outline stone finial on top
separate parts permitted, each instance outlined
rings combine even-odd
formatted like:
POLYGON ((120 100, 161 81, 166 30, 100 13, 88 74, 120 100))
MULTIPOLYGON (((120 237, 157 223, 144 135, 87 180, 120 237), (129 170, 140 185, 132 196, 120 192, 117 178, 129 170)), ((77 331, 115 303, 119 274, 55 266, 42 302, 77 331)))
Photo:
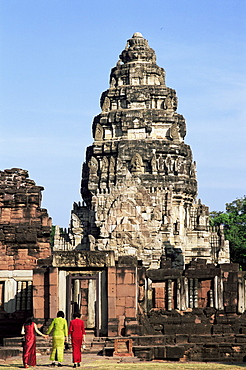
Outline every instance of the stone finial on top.
POLYGON ((143 38, 142 34, 139 32, 135 32, 132 37, 132 38, 139 37, 143 38))
POLYGON ((142 35, 139 31, 133 34, 133 36, 128 41, 127 39, 127 44, 120 56, 120 60, 124 63, 135 62, 145 62, 156 63, 156 58, 155 51, 151 48, 149 47, 148 42, 142 35))

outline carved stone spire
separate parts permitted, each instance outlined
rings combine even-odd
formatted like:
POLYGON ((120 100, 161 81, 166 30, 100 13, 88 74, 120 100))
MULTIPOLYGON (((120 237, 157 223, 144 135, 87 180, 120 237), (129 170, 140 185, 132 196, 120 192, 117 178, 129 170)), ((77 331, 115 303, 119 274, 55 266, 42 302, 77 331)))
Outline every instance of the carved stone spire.
POLYGON ((90 234, 96 239, 93 248, 100 250, 113 250, 116 257, 127 254, 134 255, 147 266, 159 266, 161 256, 166 254, 165 245, 170 245, 182 252, 182 261, 186 263, 196 256, 202 256, 215 263, 219 250, 212 251, 209 241, 210 235, 208 228, 208 207, 202 206, 203 216, 202 224, 199 217, 201 205, 196 202, 197 190, 196 171, 190 146, 184 143, 186 128, 184 117, 177 113, 177 98, 175 90, 165 86, 165 70, 157 65, 155 53, 141 34, 137 32, 128 40, 117 64, 111 71, 109 89, 102 93, 101 100, 102 112, 95 117, 92 125, 94 142, 87 149, 86 160, 83 166, 81 193, 86 205, 81 208, 77 207, 76 211, 82 223, 83 234, 81 249, 91 248, 88 243, 90 234))
MULTIPOLYGON (((133 174, 138 175, 142 174, 141 179, 152 174, 148 181, 151 187, 151 180, 155 185, 161 187, 180 182, 181 176, 185 182, 190 201, 196 196, 197 190, 196 180, 192 165, 192 154, 189 146, 183 143, 186 132, 185 121, 181 114, 176 113, 177 105, 176 91, 165 86, 165 71, 156 64, 155 51, 149 47, 148 42, 138 31, 128 40, 125 48, 122 52, 116 67, 112 69, 110 77, 110 88, 102 93, 101 100, 102 111, 93 121, 93 136, 95 141, 92 147, 88 148, 86 162, 91 169, 91 156, 100 162, 103 156, 107 155, 108 161, 113 155, 118 168, 117 174, 107 173, 112 180, 114 174, 115 185, 122 175, 129 171, 133 174), (152 155, 155 148, 156 171, 152 171, 152 155), (122 158, 121 149, 125 154, 122 158), (168 161, 168 167, 163 165, 168 161), (138 162, 137 168, 133 164, 138 162), (175 166, 176 161, 180 166, 175 166)), ((90 201, 93 191, 101 187, 101 173, 100 168, 96 181, 92 168, 89 177, 82 179, 82 195, 86 201, 90 201)), ((105 185, 105 172, 104 174, 104 187, 105 185)))

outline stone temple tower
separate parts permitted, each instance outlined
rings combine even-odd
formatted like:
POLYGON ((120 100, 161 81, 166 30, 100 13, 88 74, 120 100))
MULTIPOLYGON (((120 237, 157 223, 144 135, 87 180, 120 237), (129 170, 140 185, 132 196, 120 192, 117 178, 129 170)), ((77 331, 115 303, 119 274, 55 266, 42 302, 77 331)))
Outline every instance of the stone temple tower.
POLYGON ((128 41, 110 75, 110 87, 101 96, 101 113, 94 118, 92 129, 94 141, 87 149, 85 162, 83 166, 81 188, 83 204, 74 204, 70 227, 66 235, 59 235, 57 228, 54 250, 106 250, 114 252, 116 261, 120 256, 133 255, 146 267, 156 268, 169 259, 174 267, 181 267, 193 259, 199 257, 216 264, 229 262, 229 251, 228 242, 223 239, 223 230, 210 230, 208 217, 210 209, 196 200, 197 194, 196 164, 193 160, 190 146, 185 144, 186 126, 184 117, 177 113, 177 98, 175 90, 165 85, 165 70, 157 65, 155 53, 141 33, 136 32, 128 41))

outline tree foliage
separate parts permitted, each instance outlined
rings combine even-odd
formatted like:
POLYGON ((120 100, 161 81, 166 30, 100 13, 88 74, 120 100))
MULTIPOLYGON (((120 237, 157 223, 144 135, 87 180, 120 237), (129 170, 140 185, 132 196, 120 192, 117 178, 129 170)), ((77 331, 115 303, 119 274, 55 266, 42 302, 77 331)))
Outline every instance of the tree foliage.
MULTIPOLYGON (((51 229, 50 236, 50 244, 52 248, 54 246, 54 242, 55 230, 56 226, 54 225, 53 224, 51 229)), ((64 229, 63 231, 63 228, 60 228, 60 233, 63 233, 64 229)))
POLYGON ((243 197, 235 200, 230 203, 226 203, 226 212, 218 212, 214 211, 210 213, 210 222, 212 226, 224 225, 225 237, 229 241, 230 245, 231 261, 239 263, 241 266, 246 264, 246 196, 244 195, 243 197))

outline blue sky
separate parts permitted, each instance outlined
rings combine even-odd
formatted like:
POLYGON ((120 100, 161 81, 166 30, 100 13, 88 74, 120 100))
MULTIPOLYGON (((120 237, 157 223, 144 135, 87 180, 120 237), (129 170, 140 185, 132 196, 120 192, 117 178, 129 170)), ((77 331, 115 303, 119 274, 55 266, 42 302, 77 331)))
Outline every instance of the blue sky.
POLYGON ((115 66, 119 55, 134 32, 141 32, 157 55, 157 64, 166 70, 166 85, 176 90, 179 99, 178 112, 185 116, 187 127, 185 142, 191 146, 197 165, 199 197, 212 210, 224 210, 225 203, 246 195, 246 103, 246 0, 127 0, 123 1, 107 0, 0 0, 0 109, 0 170, 16 167, 28 170, 30 178, 44 187, 42 207, 47 209, 54 223, 64 227, 68 226, 73 202, 81 200, 80 193, 81 167, 84 160, 86 147, 92 143, 91 128, 93 117, 100 112, 99 103, 101 93, 108 88, 110 70, 115 66))

